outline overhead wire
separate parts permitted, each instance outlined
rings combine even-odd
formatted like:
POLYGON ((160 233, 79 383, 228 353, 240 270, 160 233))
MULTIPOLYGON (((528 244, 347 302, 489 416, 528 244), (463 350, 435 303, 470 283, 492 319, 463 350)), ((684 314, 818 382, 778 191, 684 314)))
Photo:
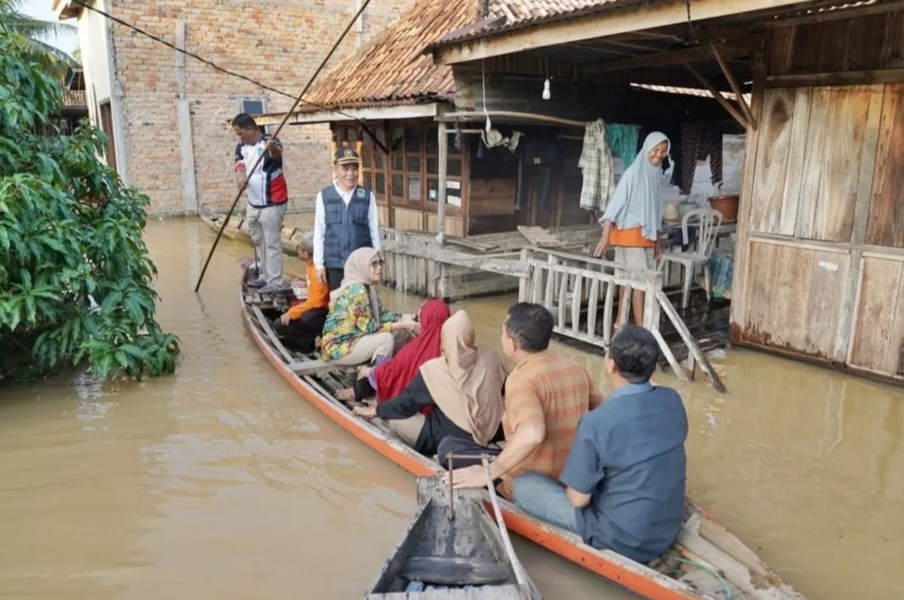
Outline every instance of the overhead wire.
MULTIPOLYGON (((198 61, 217 71, 253 84, 263 89, 288 98, 295 100, 296 96, 237 72, 223 67, 211 60, 180 47, 127 21, 113 15, 103 10, 90 5, 83 0, 69 0, 72 4, 101 15, 106 18, 156 42, 198 61)), ((300 98, 300 102, 318 109, 332 112, 357 122, 361 127, 385 153, 389 152, 388 148, 383 144, 372 130, 360 118, 337 109, 320 105, 300 98)))

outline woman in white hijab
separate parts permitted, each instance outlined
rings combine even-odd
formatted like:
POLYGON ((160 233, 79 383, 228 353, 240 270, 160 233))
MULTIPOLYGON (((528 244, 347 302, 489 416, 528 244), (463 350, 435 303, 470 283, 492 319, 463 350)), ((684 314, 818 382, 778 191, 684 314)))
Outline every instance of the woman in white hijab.
MULTIPOLYGON (((660 195, 663 159, 668 156, 670 144, 668 138, 660 132, 653 132, 646 137, 641 151, 619 180, 616 190, 600 219, 602 230, 601 238, 594 252, 594 257, 602 257, 610 245, 615 249, 615 261, 623 266, 627 273, 655 269, 655 262, 662 253, 658 237, 662 221, 662 205, 660 195)), ((634 289, 631 299, 635 323, 642 326, 645 292, 634 289)), ((620 306, 627 302, 628 288, 622 287, 620 294, 620 306)), ((615 328, 621 327, 623 323, 615 322, 615 328)))

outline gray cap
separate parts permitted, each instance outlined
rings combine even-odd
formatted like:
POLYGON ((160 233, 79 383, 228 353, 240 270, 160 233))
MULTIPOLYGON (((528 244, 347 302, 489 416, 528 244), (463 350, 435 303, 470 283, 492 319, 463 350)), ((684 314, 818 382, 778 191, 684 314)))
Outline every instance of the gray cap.
POLYGON ((314 235, 312 231, 302 233, 300 237, 298 242, 298 246, 302 249, 311 254, 313 254, 314 250, 314 235))

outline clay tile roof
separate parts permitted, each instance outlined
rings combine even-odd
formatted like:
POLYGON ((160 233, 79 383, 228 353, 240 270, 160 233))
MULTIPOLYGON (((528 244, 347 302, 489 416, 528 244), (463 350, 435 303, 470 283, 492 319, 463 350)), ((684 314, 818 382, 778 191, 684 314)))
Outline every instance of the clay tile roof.
POLYGON ((482 37, 505 31, 576 17, 630 5, 655 2, 657 0, 486 0, 486 13, 480 23, 474 23, 467 27, 450 32, 431 47, 482 37))
POLYGON ((434 65, 431 54, 422 52, 427 46, 454 30, 464 27, 478 18, 477 2, 460 2, 456 0, 418 0, 415 5, 359 50, 346 58, 312 88, 305 98, 309 103, 302 105, 301 112, 311 112, 326 108, 345 108, 382 105, 412 104, 440 99, 451 100, 455 89, 451 68, 443 65, 434 65))

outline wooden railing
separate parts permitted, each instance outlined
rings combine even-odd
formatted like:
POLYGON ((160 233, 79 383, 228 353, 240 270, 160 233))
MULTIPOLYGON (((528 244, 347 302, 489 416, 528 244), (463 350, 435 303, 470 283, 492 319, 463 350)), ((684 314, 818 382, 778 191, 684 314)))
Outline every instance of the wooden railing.
MULTIPOLYGON (((553 313, 555 320, 554 331, 561 335, 605 348, 609 347, 613 334, 615 298, 616 289, 621 286, 645 292, 643 315, 643 326, 653 333, 664 356, 678 377, 687 380, 692 379, 697 362, 717 391, 726 391, 724 386, 662 288, 662 274, 657 271, 641 270, 627 272, 616 263, 566 251, 529 247, 521 250, 521 262, 527 266, 527 277, 521 278, 519 286, 519 301, 542 304, 553 313), (688 349, 688 360, 684 366, 680 363, 659 329, 663 311, 672 323, 688 349), (602 301, 602 322, 598 322, 600 303, 602 301)), ((626 322, 631 301, 628 295, 629 301, 619 304, 619 322, 626 322)))

